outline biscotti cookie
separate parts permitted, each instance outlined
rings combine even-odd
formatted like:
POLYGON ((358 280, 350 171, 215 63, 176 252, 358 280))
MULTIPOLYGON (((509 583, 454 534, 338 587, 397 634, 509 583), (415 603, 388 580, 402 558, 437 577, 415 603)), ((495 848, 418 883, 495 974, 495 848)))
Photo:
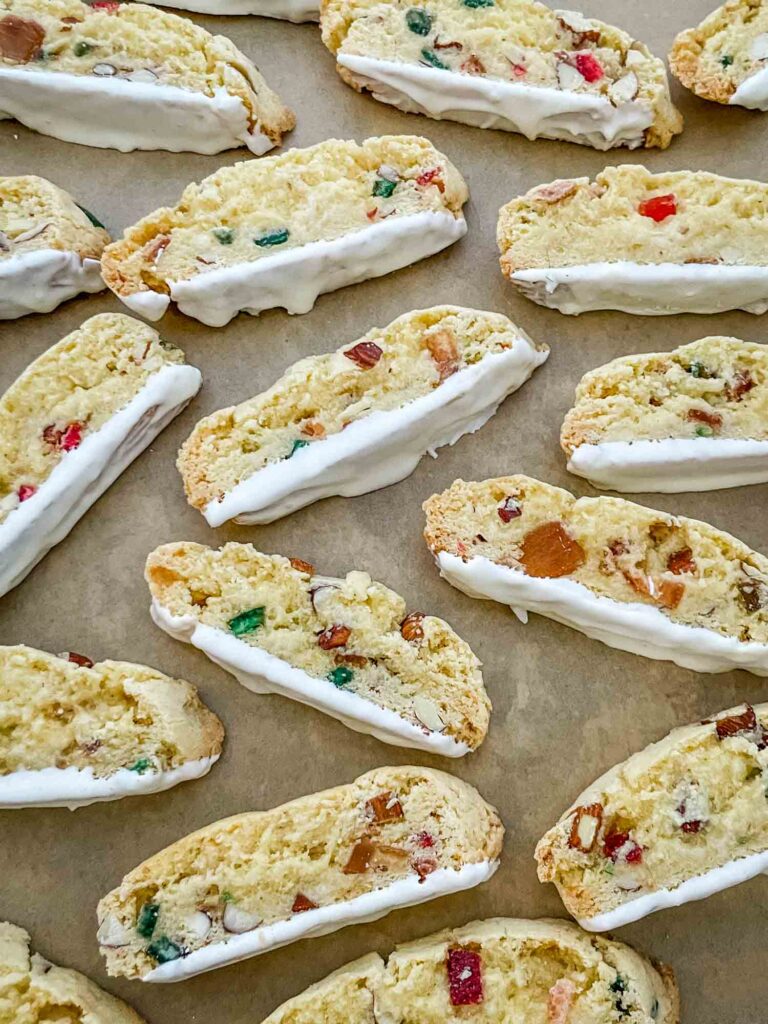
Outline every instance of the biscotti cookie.
POLYGON ((124 1003, 106 992, 79 972, 54 965, 37 953, 32 954, 30 948, 30 936, 24 929, 7 922, 0 922, 0 1021, 4 1024, 47 1024, 54 1021, 65 1024, 145 1024, 142 1018, 124 1003))
POLYGON ((123 239, 106 248, 101 265, 106 283, 129 308, 150 320, 160 319, 173 299, 182 312, 212 326, 225 326, 240 310, 255 315, 266 309, 283 306, 290 314, 310 311, 319 294, 397 270, 445 248, 467 233, 461 206, 469 199, 465 182, 450 161, 427 140, 414 136, 386 136, 359 143, 332 139, 309 148, 225 168, 185 190, 177 207, 157 210, 126 231, 123 239))
POLYGON ((294 127, 294 115, 268 86, 252 62, 225 37, 211 35, 189 20, 142 3, 121 3, 116 0, 98 0, 92 4, 71 0, 4 0, 0 12, 0 117, 13 117, 31 129, 63 140, 101 148, 183 151, 212 154, 244 145, 259 156, 281 142, 281 135, 294 127))
POLYGON ((50 549, 65 537, 80 518, 122 472, 197 393, 202 382, 199 370, 184 364, 184 355, 179 349, 161 340, 156 331, 123 314, 103 314, 93 317, 38 358, 0 398, 0 595, 19 583, 50 549))
POLYGON ((676 38, 669 57, 671 70, 682 84, 703 99, 765 111, 768 106, 768 5, 763 0, 730 0, 705 18, 696 28, 683 31, 676 38))
POLYGON ((163 0, 161 6, 176 8, 199 13, 207 13, 221 16, 234 15, 254 15, 290 21, 296 23, 319 20, 318 0, 163 0))
POLYGON ((497 231, 503 273, 531 300, 570 315, 598 309, 614 309, 634 314, 715 313, 737 308, 757 314, 768 311, 768 185, 762 182, 726 178, 703 171, 682 171, 653 174, 640 165, 607 168, 592 182, 586 178, 561 180, 537 187, 501 208, 497 231))
POLYGON ((567 909, 589 930, 602 931, 627 924, 659 910, 697 900, 756 876, 768 868, 768 804, 765 785, 768 778, 768 704, 733 708, 703 722, 679 728, 611 770, 586 789, 536 847, 540 881, 555 883, 567 909))
POLYGON ((158 792, 207 773, 220 756, 223 737, 222 723, 200 700, 193 685, 141 665, 112 661, 93 663, 88 657, 72 652, 57 656, 21 645, 0 648, 0 808, 65 805, 71 809, 100 801, 158 792))
POLYGON ((611 497, 577 499, 569 492, 520 474, 472 484, 458 480, 446 491, 429 499, 424 506, 427 516, 425 537, 444 578, 469 595, 508 604, 524 622, 530 610, 564 623, 607 645, 703 672, 720 672, 738 668, 768 676, 768 559, 739 540, 703 522, 675 516, 611 497))
POLYGON ((375 920, 394 910, 478 885, 490 878, 498 866, 504 828, 497 814, 471 786, 449 775, 426 768, 404 766, 378 768, 345 785, 303 797, 268 811, 242 814, 209 825, 151 857, 124 878, 98 905, 99 938, 109 974, 140 978, 145 981, 173 981, 252 956, 302 938, 326 934, 353 923, 375 920))
POLYGON ((669 352, 622 357, 585 375, 577 387, 575 406, 567 414, 561 432, 561 445, 568 458, 568 469, 599 487, 631 492, 659 491, 668 492, 711 490, 768 481, 768 350, 765 345, 744 342, 734 338, 708 337, 669 352))
POLYGON ((44 178, 28 175, 15 177, 0 177, 0 319, 11 319, 35 312, 49 312, 61 303, 82 292, 96 293, 106 286, 101 277, 99 260, 104 247, 110 240, 108 233, 91 214, 75 204, 71 196, 44 178))
POLYGON ((519 132, 531 139, 542 137, 586 144, 602 150, 614 147, 668 146, 674 134, 682 131, 682 119, 671 101, 664 63, 626 32, 571 11, 553 11, 534 0, 428 0, 415 7, 407 0, 322 0, 321 9, 322 39, 336 58, 338 72, 348 84, 402 110, 489 128, 519 132))
POLYGON ((654 964, 624 944, 585 934, 571 922, 547 919, 532 920, 496 918, 442 931, 396 948, 385 961, 374 953, 345 966, 275 1010, 263 1024, 443 1024, 470 1020, 490 1024, 577 1024, 679 1024, 679 999, 673 972, 664 965, 654 964))
POLYGON ((145 573, 152 595, 152 616, 157 625, 173 636, 197 647, 255 692, 283 694, 331 715, 357 731, 370 733, 387 743, 418 748, 457 758, 478 747, 487 732, 490 709, 477 659, 469 647, 442 619, 417 612, 407 614, 404 599, 362 572, 350 572, 344 580, 316 575, 314 567, 300 560, 262 554, 248 544, 230 543, 217 550, 192 542, 163 545, 149 555, 145 573))
POLYGON ((233 520, 242 523, 267 523, 332 494, 352 496, 390 485, 408 476, 425 454, 480 428, 495 412, 502 400, 525 382, 549 354, 548 346, 537 346, 505 316, 451 305, 406 313, 383 329, 376 328, 331 354, 306 358, 295 364, 267 391, 237 406, 225 408, 202 419, 182 447, 177 463, 190 504, 201 511, 211 527, 233 520))

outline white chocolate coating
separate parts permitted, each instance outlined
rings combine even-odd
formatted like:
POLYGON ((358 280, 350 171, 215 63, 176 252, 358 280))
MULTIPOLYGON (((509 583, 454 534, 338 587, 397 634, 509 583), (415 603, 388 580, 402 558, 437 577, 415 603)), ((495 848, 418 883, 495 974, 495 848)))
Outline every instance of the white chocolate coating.
POLYGON ((760 483, 768 481, 768 440, 713 438, 702 438, 619 441, 584 444, 574 449, 567 465, 569 471, 588 480, 593 486, 627 493, 650 492, 674 493, 722 489, 760 483))
POLYGON ((24 66, 0 68, 0 117, 12 117, 33 130, 66 141, 101 148, 112 148, 124 152, 135 150, 162 150, 211 154, 244 146, 257 156, 267 152, 275 144, 256 127, 249 131, 247 110, 240 98, 219 87, 212 96, 159 82, 150 84, 122 79, 47 71, 24 66))
POLYGON ((762 111, 768 111, 768 68, 764 67, 743 81, 728 101, 730 105, 737 105, 762 111))
POLYGON ((415 905, 455 892, 471 888, 488 880, 497 869, 499 861, 482 861, 465 865, 457 870, 442 867, 421 880, 415 875, 399 879, 384 887, 348 900, 293 915, 290 919, 255 928, 251 931, 229 937, 227 942, 217 942, 193 951, 189 955, 156 967, 141 979, 146 982, 173 982, 265 952, 304 938, 321 936, 350 925, 378 920, 393 910, 415 905))
MULTIPOLYGON (((187 280, 169 281, 170 295, 180 311, 210 326, 223 327, 241 311, 255 316, 267 309, 282 307, 291 315, 310 311, 320 294, 392 272, 440 251, 461 238, 468 231, 464 218, 447 212, 422 211, 418 213, 390 218, 330 240, 319 240, 249 262, 200 273, 187 280)), ((169 303, 168 296, 144 291, 119 297, 133 312, 152 320, 159 320, 169 303)))
POLYGON ((440 574, 458 589, 472 597, 497 601, 508 605, 525 622, 525 611, 532 611, 569 626, 612 647, 657 660, 671 661, 682 667, 705 673, 714 673, 742 669, 760 676, 768 676, 768 644, 740 641, 705 628, 676 623, 654 607, 637 602, 623 603, 595 594, 582 584, 567 578, 533 578, 519 570, 497 564, 483 557, 476 557, 467 562, 443 550, 436 559, 440 574))
POLYGON ((319 4, 310 0, 163 0, 161 6, 193 12, 214 14, 219 16, 238 15, 252 15, 275 18, 296 23, 319 20, 319 4))
POLYGON ((531 140, 538 138, 558 139, 588 145, 602 151, 622 145, 632 149, 644 145, 644 132, 654 122, 650 105, 641 101, 626 102, 617 107, 603 96, 509 82, 342 52, 336 55, 337 63, 351 73, 358 85, 370 90, 374 98, 406 112, 424 114, 435 119, 448 119, 483 128, 492 128, 521 133, 531 140))
POLYGON ((768 266, 688 264, 639 264, 629 261, 616 261, 566 267, 534 268, 515 271, 510 279, 530 300, 569 315, 576 315, 587 311, 609 309, 640 315, 665 315, 681 313, 711 314, 736 309, 758 314, 768 312, 768 266))
POLYGON ((150 612, 154 623, 174 638, 193 645, 226 671, 234 675, 243 686, 256 693, 276 693, 298 701, 334 717, 355 731, 371 735, 384 742, 395 746, 415 748, 450 757, 461 757, 471 751, 466 744, 440 732, 428 731, 408 721, 395 712, 351 692, 338 688, 328 680, 312 676, 264 650, 250 645, 225 631, 200 623, 193 616, 175 617, 155 599, 151 605, 150 612))
POLYGON ((83 259, 76 252, 52 249, 42 249, 15 255, 0 261, 0 320, 17 318, 32 313, 43 313, 51 311, 63 302, 81 293, 96 293, 107 287, 101 277, 99 260, 87 258, 83 259))
POLYGON ((588 931, 603 932, 629 924, 657 911, 703 899, 718 892, 746 881, 768 870, 768 850, 732 861, 686 880, 673 889, 662 889, 631 900, 612 910, 591 918, 579 919, 579 924, 588 931))
POLYGON ((187 762, 178 767, 164 771, 147 771, 142 774, 125 768, 119 769, 108 777, 95 777, 92 768, 80 769, 73 767, 62 769, 51 767, 38 770, 19 770, 0 776, 0 809, 13 809, 35 807, 67 807, 71 810, 98 802, 120 799, 127 796, 151 794, 167 790, 183 782, 201 777, 207 773, 220 756, 219 754, 187 762))
POLYGON ((344 430, 297 451, 290 459, 273 462, 238 484, 220 500, 212 500, 203 511, 209 525, 216 527, 232 519, 240 523, 263 525, 322 498, 337 495, 349 497, 386 487, 405 478, 415 469, 424 454, 445 445, 453 445, 462 435, 478 430, 495 413, 502 400, 528 380, 535 368, 548 358, 548 350, 538 351, 527 336, 520 334, 510 350, 485 356, 477 363, 458 372, 430 392, 396 409, 376 412, 354 421, 344 430))
POLYGON ((151 376, 141 391, 98 430, 86 436, 78 448, 65 454, 34 495, 13 509, 0 526, 0 596, 21 582, 50 549, 67 535, 80 518, 122 472, 187 404, 200 388, 203 377, 196 368, 185 365, 167 365, 151 376))

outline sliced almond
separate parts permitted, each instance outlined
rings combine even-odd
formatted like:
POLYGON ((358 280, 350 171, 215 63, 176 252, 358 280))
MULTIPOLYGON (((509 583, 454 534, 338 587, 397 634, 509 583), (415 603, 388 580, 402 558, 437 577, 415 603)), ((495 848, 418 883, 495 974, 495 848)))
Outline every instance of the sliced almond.
POLYGON ((108 913, 99 926, 97 933, 97 939, 100 945, 109 948, 118 948, 126 946, 130 944, 134 937, 133 930, 122 924, 114 914, 108 913))
POLYGON ((568 841, 568 846, 588 854, 593 849, 602 823, 603 807, 599 802, 591 805, 579 807, 575 810, 568 841))
POLYGON ((566 62, 562 62, 557 65, 557 77, 560 88, 566 91, 576 90, 585 84, 586 80, 576 68, 566 62))
POLYGON ((256 915, 241 908, 232 902, 227 902, 223 915, 223 927, 229 932, 235 934, 241 934, 253 930, 261 924, 261 918, 256 915))
POLYGON ((52 226, 52 222, 48 221, 35 225, 31 228, 13 238, 13 242, 16 244, 30 240, 36 237, 52 226))
POLYGON ((99 77, 111 77, 117 75, 117 69, 114 65, 104 62, 94 65, 91 73, 99 77))
POLYGON ((442 719, 437 705, 429 699, 421 695, 417 695, 414 699, 413 705, 414 713, 421 723, 428 729, 434 732, 438 732, 444 729, 445 725, 442 719))
POLYGON ((558 180, 549 184, 543 185, 533 189, 527 194, 529 198, 546 202, 552 204, 556 203, 575 193, 578 187, 577 183, 572 180, 558 180))
POLYGON ((636 97, 639 90, 639 81, 635 73, 630 71, 621 78, 614 82, 609 88, 608 93, 612 102, 616 105, 631 101, 636 97))
POLYGON ((152 84, 156 83, 158 80, 158 75, 149 69, 136 69, 136 70, 129 72, 122 76, 127 80, 137 83, 152 84))
POLYGON ((753 60, 760 61, 768 59, 768 33, 760 33, 753 41, 750 47, 750 56, 753 60))
POLYGON ((187 916, 184 920, 184 926, 186 931, 200 940, 204 940, 207 936, 212 926, 212 922, 208 914, 200 910, 196 910, 187 916))

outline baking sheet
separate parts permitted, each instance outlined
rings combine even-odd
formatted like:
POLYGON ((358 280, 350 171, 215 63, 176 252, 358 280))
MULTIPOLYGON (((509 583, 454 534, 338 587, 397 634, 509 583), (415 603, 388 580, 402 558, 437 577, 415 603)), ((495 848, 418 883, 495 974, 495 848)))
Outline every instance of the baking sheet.
MULTIPOLYGON (((615 312, 571 318, 535 306, 513 292, 499 273, 495 240, 496 211, 509 198, 542 181, 596 172, 609 163, 642 162, 652 169, 705 169, 733 176, 764 176, 768 116, 703 103, 675 86, 687 129, 668 151, 599 151, 406 115, 356 94, 342 83, 315 27, 261 19, 195 17, 205 28, 227 34, 250 56, 299 117, 290 146, 388 133, 422 133, 449 155, 470 182, 469 235, 450 250, 399 273, 321 297, 312 313, 292 318, 279 310, 213 330, 173 312, 158 326, 205 374, 202 393, 18 588, 0 600, 0 641, 142 662, 193 681, 228 727, 225 755, 209 776, 163 794, 82 809, 0 812, 0 916, 28 928, 38 949, 55 962, 76 967, 131 1003, 152 1024, 258 1022, 285 999, 362 953, 490 915, 566 916, 554 889, 536 881, 534 844, 586 783, 671 728, 742 701, 766 699, 768 684, 744 672, 709 676, 620 653, 536 615, 524 627, 503 606, 470 600, 439 579, 421 536, 421 501, 459 477, 471 480, 520 470, 583 494, 594 493, 584 481, 567 475, 558 443, 559 426, 581 374, 618 355, 674 347, 711 333, 764 341, 767 321, 744 313, 705 317, 636 318, 615 312), (493 880, 479 889, 392 914, 382 921, 300 943, 171 987, 106 978, 95 940, 95 903, 140 860, 192 830, 235 812, 270 807, 302 794, 344 782, 378 765, 420 762, 451 771, 473 784, 499 809, 508 829, 503 864, 493 880), (267 527, 210 529, 186 503, 173 464, 177 447, 200 416, 264 390, 294 359, 338 347, 410 309, 449 301, 503 312, 553 349, 550 359, 480 432, 422 462, 410 479, 375 494, 320 503, 267 527), (324 574, 363 568, 405 596, 409 606, 446 617, 481 657, 494 711, 489 737, 478 753, 456 762, 384 745, 295 702, 251 693, 193 649, 173 641, 151 624, 142 572, 146 555, 155 545, 182 538, 213 544, 236 540, 310 561, 324 574)), ((760 878, 702 902, 652 916, 616 934, 676 968, 683 994, 684 1020, 696 1024, 754 1024, 765 1019, 768 991, 764 949, 767 882, 760 878)), ((59 142, 0 121, 0 174, 47 174, 106 222, 114 234, 159 205, 174 202, 185 184, 247 156, 244 150, 213 157, 159 153, 118 154, 59 142)), ((50 314, 0 324, 0 389, 5 389, 32 359, 91 315, 124 307, 102 294, 73 301, 50 314)), ((707 520, 768 551, 767 485, 706 494, 638 496, 641 503, 707 520)), ((711 0, 582 1, 583 12, 622 25, 663 55, 677 32, 706 16, 711 0)))

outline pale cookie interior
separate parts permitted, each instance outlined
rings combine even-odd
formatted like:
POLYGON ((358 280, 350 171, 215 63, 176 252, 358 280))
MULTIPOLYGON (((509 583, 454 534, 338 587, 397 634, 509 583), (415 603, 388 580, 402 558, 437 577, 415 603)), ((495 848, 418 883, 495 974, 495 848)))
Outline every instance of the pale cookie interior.
POLYGON ((341 903, 407 878, 425 878, 434 871, 497 860, 504 830, 495 812, 472 787, 446 774, 423 768, 379 768, 346 785, 295 800, 274 810, 240 815, 206 827, 150 858, 124 878, 121 885, 99 903, 100 939, 110 975, 142 976, 154 967, 260 926, 282 921, 317 907, 341 903))
POLYGON ((163 545, 149 556, 145 573, 154 599, 174 617, 193 617, 197 622, 225 632, 300 669, 322 684, 355 694, 395 713, 426 733, 440 731, 474 748, 482 742, 488 727, 490 704, 484 689, 479 662, 467 644, 442 619, 416 612, 406 616, 405 600, 363 572, 349 572, 344 580, 316 575, 314 567, 299 560, 259 553, 252 545, 231 543, 217 550, 193 543, 163 545))
POLYGON ((620 764, 588 788, 538 844, 539 880, 555 882, 569 912, 585 919, 661 889, 673 889, 686 880, 768 848, 768 704, 732 709, 705 723, 683 727, 620 764))
POLYGON ((182 351, 161 339, 154 329, 126 315, 109 313, 92 317, 34 361, 0 399, 0 523, 41 487, 57 465, 137 395, 152 375, 166 367, 185 363, 182 351))
POLYGON ((765 346, 724 337, 708 337, 668 352, 621 357, 585 375, 577 386, 575 406, 567 413, 561 432, 561 446, 569 456, 582 444, 647 440, 715 438, 767 439, 768 435, 768 352, 765 346))
POLYGON ((501 208, 497 231, 503 273, 509 275, 521 269, 576 266, 599 262, 629 261, 641 264, 716 264, 762 266, 768 265, 768 185, 757 181, 730 179, 702 171, 682 171, 653 174, 639 164, 605 168, 592 183, 586 178, 562 180, 539 186, 501 208))
POLYGON ((20 645, 0 648, 0 704, 3 708, 0 735, 0 777, 20 770, 37 771, 49 768, 90 770, 96 778, 106 778, 123 768, 141 775, 166 771, 195 760, 220 754, 224 730, 219 720, 200 700, 193 685, 141 665, 110 661, 94 664, 79 654, 56 656, 20 645))
POLYGON ((458 217, 468 196, 465 183, 453 165, 425 139, 415 136, 386 136, 357 143, 332 139, 310 148, 223 168, 198 184, 187 186, 177 207, 157 210, 127 230, 123 239, 107 247, 102 262, 105 281, 118 295, 126 296, 145 289, 168 293, 170 281, 186 280, 209 271, 255 261, 314 241, 335 239, 388 218, 427 211, 446 212, 458 217))
POLYGON ((78 206, 68 193, 41 177, 27 175, 15 177, 0 177, 0 264, 7 259, 41 250, 52 249, 77 253, 83 259, 88 258, 98 260, 105 246, 110 240, 109 234, 90 212, 78 206))
POLYGON ((328 355, 314 356, 298 361, 266 392, 237 406, 218 411, 200 421, 180 451, 178 463, 189 502, 201 510, 270 463, 288 459, 301 448, 342 432, 351 424, 376 412, 394 410, 430 393, 455 373, 480 362, 485 356, 510 350, 522 334, 506 317, 447 305, 405 314, 386 327, 373 329, 361 338, 328 355))
POLYGON ((467 561, 479 556, 539 578, 568 579, 581 584, 596 595, 624 603, 641 603, 655 608, 674 623, 705 628, 738 641, 768 643, 768 558, 744 545, 741 541, 700 521, 674 516, 613 497, 576 498, 568 492, 521 474, 473 483, 457 480, 448 490, 427 500, 424 507, 427 514, 426 541, 435 554, 445 551, 467 561))

